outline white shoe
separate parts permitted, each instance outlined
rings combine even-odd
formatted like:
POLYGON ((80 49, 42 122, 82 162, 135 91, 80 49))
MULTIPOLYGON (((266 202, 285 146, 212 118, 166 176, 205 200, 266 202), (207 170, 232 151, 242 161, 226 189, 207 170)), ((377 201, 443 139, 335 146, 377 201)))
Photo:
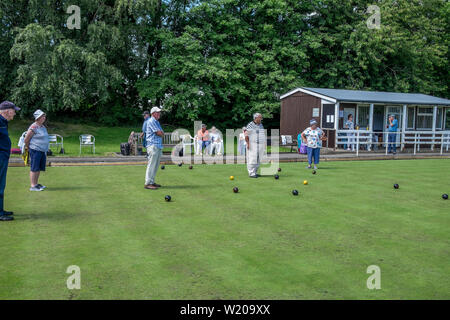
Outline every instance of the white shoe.
POLYGON ((314 168, 316 171, 318 169, 316 165, 315 164, 314 168))
POLYGON ((35 187, 37 187, 43 190, 47 188, 46 186, 39 184, 35 187))
POLYGON ((35 187, 30 187, 30 189, 28 190, 33 191, 42 191, 44 190, 40 188, 37 186, 33 186, 35 187))

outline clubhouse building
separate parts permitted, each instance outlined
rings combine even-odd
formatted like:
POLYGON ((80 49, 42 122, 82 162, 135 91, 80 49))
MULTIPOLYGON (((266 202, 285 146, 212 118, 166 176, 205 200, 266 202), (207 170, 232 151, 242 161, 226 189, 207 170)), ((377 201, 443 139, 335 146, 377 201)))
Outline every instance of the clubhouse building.
POLYGON ((401 149, 412 148, 416 151, 420 151, 420 147, 431 150, 439 147, 441 151, 448 151, 450 143, 450 100, 423 94, 331 89, 302 87, 293 90, 281 96, 280 134, 295 137, 309 125, 309 120, 316 119, 329 138, 325 147, 334 148, 342 148, 346 143, 346 137, 349 133, 353 135, 358 145, 357 150, 363 149, 370 150, 381 146, 386 148, 387 135, 388 115, 394 115, 398 121, 398 127, 397 142, 401 149), (355 130, 344 129, 344 124, 349 114, 353 115, 355 130))

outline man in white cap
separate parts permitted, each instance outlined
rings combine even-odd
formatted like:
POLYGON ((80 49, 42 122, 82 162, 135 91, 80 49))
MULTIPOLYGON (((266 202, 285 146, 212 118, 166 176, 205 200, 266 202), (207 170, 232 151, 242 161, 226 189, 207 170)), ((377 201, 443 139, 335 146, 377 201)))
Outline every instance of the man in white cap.
POLYGON ((253 116, 253 120, 247 125, 245 133, 245 138, 247 149, 247 168, 250 178, 258 178, 257 172, 259 168, 265 150, 266 144, 266 138, 264 128, 262 124, 262 115, 259 113, 255 113, 253 116))
POLYGON ((11 102, 5 101, 0 104, 0 221, 10 221, 15 219, 12 216, 14 212, 4 211, 4 192, 6 185, 6 179, 8 166, 11 150, 11 141, 9 137, 8 130, 8 122, 12 120, 16 114, 17 111, 20 111, 20 108, 16 106, 11 102))
POLYGON ((150 112, 151 116, 149 120, 147 120, 146 133, 147 150, 148 158, 148 163, 146 172, 145 187, 147 189, 153 190, 157 189, 162 186, 155 183, 155 177, 160 163, 160 159, 162 154, 164 133, 160 124, 159 121, 161 113, 161 109, 157 107, 153 107, 150 112))

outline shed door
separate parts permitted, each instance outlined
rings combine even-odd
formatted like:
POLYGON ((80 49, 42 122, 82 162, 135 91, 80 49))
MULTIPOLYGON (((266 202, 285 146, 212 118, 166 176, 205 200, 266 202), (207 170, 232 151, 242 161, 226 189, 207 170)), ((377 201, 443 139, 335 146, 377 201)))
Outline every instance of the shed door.
POLYGON ((324 128, 330 128, 330 129, 334 128, 335 116, 335 105, 333 104, 323 104, 322 107, 323 107, 322 118, 322 123, 321 127, 324 128))

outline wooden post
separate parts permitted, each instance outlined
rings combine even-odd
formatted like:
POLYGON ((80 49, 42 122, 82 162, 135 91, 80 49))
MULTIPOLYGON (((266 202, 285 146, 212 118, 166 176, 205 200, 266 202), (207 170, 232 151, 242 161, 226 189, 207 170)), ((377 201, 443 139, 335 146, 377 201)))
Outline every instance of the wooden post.
POLYGON ((338 136, 339 118, 339 114, 340 104, 338 101, 335 105, 335 117, 334 121, 335 137, 335 152, 338 145, 338 136))

